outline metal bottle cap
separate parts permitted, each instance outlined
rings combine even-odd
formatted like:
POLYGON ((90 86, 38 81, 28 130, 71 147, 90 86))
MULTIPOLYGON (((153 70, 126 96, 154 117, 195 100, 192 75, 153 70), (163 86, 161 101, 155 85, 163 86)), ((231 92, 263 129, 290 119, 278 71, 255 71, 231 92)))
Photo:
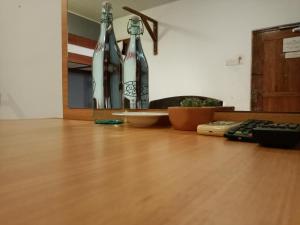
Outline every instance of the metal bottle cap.
POLYGON ((135 16, 134 16, 130 18, 127 25, 127 30, 129 34, 135 35, 139 35, 144 33, 144 29, 143 24, 140 18, 141 17, 135 16))
POLYGON ((112 6, 110 2, 106 1, 105 0, 102 4, 101 20, 101 22, 112 22, 113 18, 112 11, 112 6))

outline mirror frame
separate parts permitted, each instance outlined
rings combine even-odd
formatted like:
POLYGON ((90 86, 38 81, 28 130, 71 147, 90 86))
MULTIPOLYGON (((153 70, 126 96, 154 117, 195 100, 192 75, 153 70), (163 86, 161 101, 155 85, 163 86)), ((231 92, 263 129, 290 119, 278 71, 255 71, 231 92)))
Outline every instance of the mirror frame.
MULTIPOLYGON (((68 0, 61 0, 61 23, 62 57, 62 85, 63 107, 63 119, 84 120, 93 120, 96 118, 111 118, 115 119, 120 117, 112 116, 112 112, 118 112, 123 111, 122 109, 118 110, 112 110, 106 109, 102 110, 84 109, 76 109, 68 107, 68 52, 67 48, 68 40, 68 20, 67 16, 68 0)), ((293 122, 300 123, 300 113, 275 113, 265 112, 237 111, 232 112, 216 112, 214 117, 218 120, 243 120, 249 118, 263 119, 267 119, 280 122, 280 121, 293 122)), ((155 111, 155 109, 151 109, 151 111, 155 111)), ((158 111, 162 111, 161 109, 158 111)), ((142 111, 144 110, 137 110, 142 111)), ((134 110, 132 111, 138 111, 134 110)))

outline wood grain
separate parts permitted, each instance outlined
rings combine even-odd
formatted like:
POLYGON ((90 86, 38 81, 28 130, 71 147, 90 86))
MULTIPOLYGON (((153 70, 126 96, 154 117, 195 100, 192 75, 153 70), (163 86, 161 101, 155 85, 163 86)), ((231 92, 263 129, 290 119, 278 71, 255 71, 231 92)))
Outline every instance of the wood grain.
POLYGON ((166 128, 157 128, 140 129, 123 126, 103 126, 84 121, 53 120, 0 121, 0 224, 11 225, 121 225, 247 225, 298 225, 300 221, 300 151, 262 148, 252 143, 231 142, 219 137, 198 136, 193 132, 184 132, 166 128))
POLYGON ((240 111, 242 112, 215 112, 214 115, 214 120, 217 121, 227 120, 232 121, 242 121, 250 119, 269 120, 280 123, 280 122, 285 123, 300 123, 300 113, 277 113, 257 112, 244 112, 240 111))
POLYGON ((82 37, 74 34, 69 33, 68 36, 68 43, 73 44, 79 46, 80 46, 91 49, 95 49, 96 45, 97 45, 97 41, 89 39, 89 38, 82 37))
POLYGON ((73 53, 68 53, 68 61, 71 62, 81 64, 88 65, 92 65, 92 57, 87 56, 83 55, 81 55, 73 53))
POLYGON ((291 37, 296 37, 300 35, 296 32, 292 32, 292 28, 297 26, 296 24, 288 27, 283 30, 281 26, 276 28, 278 29, 257 31, 253 32, 252 52, 253 50, 252 59, 251 109, 254 111, 275 112, 300 112, 300 75, 299 77, 300 69, 300 58, 294 58, 293 59, 285 58, 283 51, 283 39, 291 37))

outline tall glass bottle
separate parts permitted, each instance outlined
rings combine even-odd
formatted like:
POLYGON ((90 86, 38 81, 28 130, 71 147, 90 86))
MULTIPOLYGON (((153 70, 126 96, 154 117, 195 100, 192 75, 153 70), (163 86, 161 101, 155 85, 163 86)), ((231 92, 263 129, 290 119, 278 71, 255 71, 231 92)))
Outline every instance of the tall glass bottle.
POLYGON ((93 63, 92 67, 93 81, 93 105, 94 109, 108 109, 112 108, 115 109, 123 107, 122 98, 123 100, 122 89, 122 75, 123 61, 121 53, 117 44, 115 36, 113 27, 113 23, 112 8, 110 2, 104 2, 102 6, 101 20, 100 27, 100 34, 98 42, 93 55, 93 63))
POLYGON ((125 108, 136 109, 144 109, 148 108, 149 104, 149 85, 148 64, 144 53, 142 48, 140 36, 143 32, 143 25, 140 18, 135 16, 129 20, 127 29, 130 36, 130 40, 127 52, 124 63, 124 104, 125 108))

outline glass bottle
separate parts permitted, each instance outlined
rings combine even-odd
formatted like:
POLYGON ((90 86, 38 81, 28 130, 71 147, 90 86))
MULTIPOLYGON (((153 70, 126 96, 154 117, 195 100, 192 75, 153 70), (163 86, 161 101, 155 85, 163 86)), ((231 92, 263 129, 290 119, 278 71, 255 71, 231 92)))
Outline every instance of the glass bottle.
POLYGON ((122 100, 123 99, 122 92, 122 75, 123 61, 121 53, 117 44, 114 32, 113 26, 112 5, 108 2, 104 2, 102 5, 101 21, 100 26, 100 34, 98 42, 93 55, 92 73, 93 75, 93 105, 94 109, 118 109, 123 107, 122 100))
POLYGON ((130 36, 130 40, 127 52, 124 63, 124 104, 125 108, 136 109, 145 109, 149 107, 149 95, 148 88, 149 84, 148 65, 145 55, 142 48, 140 36, 144 31, 142 23, 140 17, 134 16, 129 20, 127 29, 130 36))

